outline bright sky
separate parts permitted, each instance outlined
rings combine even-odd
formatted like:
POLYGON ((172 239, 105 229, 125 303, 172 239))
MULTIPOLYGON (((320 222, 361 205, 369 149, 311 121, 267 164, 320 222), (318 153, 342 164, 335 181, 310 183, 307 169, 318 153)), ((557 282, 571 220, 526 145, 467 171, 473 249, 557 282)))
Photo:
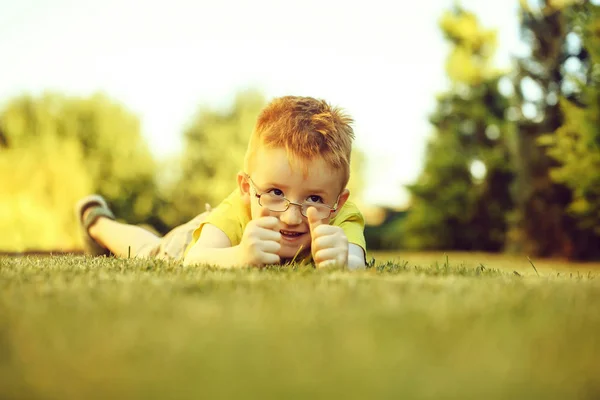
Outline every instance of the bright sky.
MULTIPOLYGON (((356 145, 365 151, 368 157, 366 203, 399 206, 406 202, 408 196, 401 186, 415 180, 421 168, 425 141, 431 130, 426 117, 435 107, 435 94, 445 89, 444 61, 449 49, 436 25, 441 13, 453 5, 453 0, 351 2, 347 0, 313 0, 291 1, 263 0, 171 0, 167 1, 87 0, 0 0, 0 108, 12 97, 24 93, 38 94, 45 90, 57 90, 68 94, 87 95, 100 90, 121 102, 140 117, 143 131, 158 158, 179 152, 183 130, 201 104, 216 107, 229 105, 237 90, 252 87, 261 88, 268 97, 293 94, 321 97, 346 109, 355 119, 356 145)), ((518 45, 517 0, 462 0, 461 4, 478 15, 484 26, 499 28, 499 66, 507 66, 518 45)))

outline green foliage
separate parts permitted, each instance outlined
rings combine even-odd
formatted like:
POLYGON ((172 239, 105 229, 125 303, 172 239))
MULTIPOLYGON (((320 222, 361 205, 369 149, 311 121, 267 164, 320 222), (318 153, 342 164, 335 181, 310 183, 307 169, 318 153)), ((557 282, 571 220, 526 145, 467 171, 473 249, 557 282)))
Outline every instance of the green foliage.
POLYGON ((446 39, 454 44, 447 59, 446 66, 448 77, 455 83, 461 83, 472 86, 480 84, 497 74, 492 64, 492 60, 497 48, 496 30, 483 30, 474 14, 457 7, 455 10, 445 12, 438 23, 446 39))
POLYGON ((518 89, 513 103, 517 134, 513 157, 518 172, 514 190, 516 206, 512 219, 508 248, 536 256, 555 256, 584 259, 600 256, 600 237, 594 233, 594 222, 588 218, 594 213, 584 202, 589 190, 589 176, 595 174, 594 169, 584 169, 594 167, 594 150, 590 143, 595 116, 578 111, 587 102, 596 113, 597 103, 594 85, 585 78, 590 72, 590 53, 597 52, 598 44, 584 38, 581 18, 590 19, 589 12, 596 7, 587 2, 557 1, 545 0, 535 7, 522 5, 521 26, 523 39, 531 50, 531 54, 518 60, 518 67, 514 76, 515 85, 518 89), (537 87, 540 95, 535 96, 526 88, 537 87), (573 44, 583 40, 583 47, 573 44))
POLYGON ((400 211, 389 208, 384 208, 381 210, 385 213, 383 221, 377 225, 366 225, 364 232, 367 248, 369 251, 376 250, 394 250, 398 249, 398 238, 402 236, 403 223, 406 217, 408 212, 405 210, 400 211))
POLYGON ((508 237, 507 248, 512 251, 521 252, 538 256, 564 255, 564 251, 569 247, 569 239, 563 219, 563 210, 568 201, 569 193, 565 188, 553 184, 548 173, 553 163, 536 141, 542 134, 555 131, 562 122, 562 115, 558 105, 546 100, 548 96, 558 96, 563 77, 561 70, 561 61, 563 57, 563 45, 566 34, 564 17, 563 13, 549 6, 549 1, 542 1, 534 8, 522 1, 520 12, 521 16, 521 31, 524 43, 530 48, 530 55, 517 59, 517 66, 514 76, 514 85, 517 89, 512 104, 513 116, 516 132, 513 158, 517 171, 514 189, 516 207, 511 216, 511 227, 508 237), (526 83, 540 90, 541 96, 534 98, 526 89, 526 83), (523 113, 524 109, 529 109, 529 113, 523 113))
POLYGON ((79 243, 73 211, 73 207, 77 198, 94 191, 105 196, 118 216, 132 223, 144 222, 153 209, 154 179, 155 167, 154 162, 140 132, 138 119, 120 105, 101 95, 84 98, 78 98, 49 93, 36 98, 25 96, 12 100, 0 114, 0 126, 6 146, 0 149, 0 175, 4 177, 0 193, 1 208, 7 215, 0 219, 5 226, 0 237, 0 249, 23 250, 28 248, 49 249, 72 247, 79 243))
POLYGON ((408 248, 421 249, 508 250, 538 256, 556 256, 583 259, 600 257, 600 179, 597 172, 600 168, 600 104, 599 79, 600 25, 597 6, 588 1, 561 0, 522 1, 520 11, 522 39, 531 52, 516 59, 516 69, 508 75, 494 70, 492 60, 496 46, 495 33, 480 27, 474 15, 457 7, 441 16, 440 25, 445 37, 453 44, 445 67, 451 82, 451 90, 438 98, 438 107, 430 119, 436 129, 428 146, 423 171, 417 182, 409 187, 412 195, 412 205, 405 220, 394 223, 385 229, 401 237, 401 244, 408 248), (485 166, 486 174, 482 179, 472 174, 473 161, 485 166), (499 92, 498 83, 505 87, 510 76, 515 93, 499 92))
POLYGON ((61 141, 51 135, 40 138, 36 145, 23 148, 12 148, 0 150, 0 174, 2 181, 0 188, 0 250, 24 251, 30 248, 41 249, 72 249, 80 246, 78 237, 76 221, 73 214, 73 206, 78 198, 88 193, 91 189, 91 179, 82 167, 83 163, 83 155, 78 142, 71 139, 61 141))
POLYGON ((453 83, 450 91, 438 97, 438 106, 430 119, 436 131, 428 143, 423 171, 415 184, 408 186, 412 196, 412 204, 406 220, 398 222, 398 230, 402 237, 402 245, 407 248, 418 249, 500 250, 503 246, 506 227, 505 215, 512 205, 509 190, 512 173, 508 159, 508 139, 511 129, 503 117, 509 101, 498 91, 499 74, 493 70, 490 62, 495 46, 495 34, 479 26, 474 15, 459 8, 443 15, 440 25, 443 31, 454 47, 450 54, 448 73, 453 83), (478 167, 482 169, 480 177, 473 169, 478 167), (462 62, 458 64, 457 54, 462 54, 462 62), (469 75, 464 75, 465 71, 472 71, 469 75))
POLYGON ((589 4, 570 15, 574 23, 574 30, 582 39, 582 47, 585 52, 582 58, 584 71, 582 79, 572 72, 571 78, 576 81, 578 94, 576 102, 561 98, 560 107, 564 117, 564 123, 552 134, 545 135, 540 138, 540 143, 547 146, 547 154, 561 164, 551 169, 550 176, 554 181, 565 185, 572 190, 573 197, 568 210, 575 215, 581 228, 590 229, 600 235, 600 167, 600 7, 589 4))

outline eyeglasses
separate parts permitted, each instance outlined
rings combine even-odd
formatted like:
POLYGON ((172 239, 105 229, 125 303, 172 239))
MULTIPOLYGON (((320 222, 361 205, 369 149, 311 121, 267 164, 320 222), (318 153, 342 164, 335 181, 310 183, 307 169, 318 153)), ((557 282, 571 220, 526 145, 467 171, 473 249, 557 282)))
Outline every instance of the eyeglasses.
POLYGON ((301 214, 305 217, 307 217, 307 211, 309 207, 316 208, 318 219, 324 219, 337 210, 337 204, 339 200, 339 195, 333 207, 320 203, 309 202, 297 203, 280 196, 276 196, 271 193, 265 192, 260 192, 248 174, 245 175, 253 189, 258 200, 259 205, 273 212, 284 212, 288 209, 290 205, 294 205, 300 207, 301 214))

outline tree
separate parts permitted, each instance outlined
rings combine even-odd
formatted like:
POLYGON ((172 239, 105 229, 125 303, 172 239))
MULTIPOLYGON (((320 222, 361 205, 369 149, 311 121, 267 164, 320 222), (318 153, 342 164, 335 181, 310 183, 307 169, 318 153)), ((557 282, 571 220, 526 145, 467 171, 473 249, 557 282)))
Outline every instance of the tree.
POLYGON ((572 116, 565 126, 571 125, 580 119, 560 98, 576 102, 578 95, 565 69, 565 64, 570 57, 567 38, 574 27, 567 15, 577 1, 541 1, 539 7, 532 7, 525 0, 521 0, 521 27, 523 40, 529 45, 530 54, 517 60, 517 68, 514 80, 517 88, 514 105, 511 109, 517 130, 513 157, 516 166, 517 176, 514 193, 516 205, 508 245, 510 249, 537 256, 556 256, 574 258, 585 258, 593 247, 593 232, 582 228, 573 216, 565 212, 573 198, 573 193, 565 180, 559 179, 560 172, 552 179, 551 173, 559 164, 556 150, 548 152, 539 142, 550 133, 558 140, 566 135, 559 128, 565 124, 564 110, 572 116))
POLYGON ((73 211, 73 206, 77 198, 91 192, 97 192, 105 196, 118 216, 134 223, 148 222, 147 217, 153 212, 155 186, 154 182, 155 164, 140 132, 138 119, 120 105, 101 95, 95 95, 88 98, 69 97, 49 92, 39 97, 23 96, 11 101, 0 114, 0 129, 4 134, 6 147, 0 150, 0 165, 3 182, 0 201, 9 214, 12 228, 4 231, 25 238, 18 243, 2 241, 0 247, 39 247, 46 248, 74 246, 79 243, 73 211))
POLYGON ((4 132, 0 129, 0 148, 7 148, 8 146, 8 141, 6 136, 4 132))
POLYGON ((507 142, 511 129, 503 117, 509 101, 499 92, 498 84, 503 75, 493 67, 492 60, 496 45, 495 32, 481 27, 473 14, 458 7, 451 11, 444 13, 440 21, 441 30, 453 46, 447 60, 446 68, 451 84, 450 90, 439 96, 437 108, 430 118, 435 130, 427 146, 424 169, 416 183, 408 187, 411 193, 411 206, 407 218, 401 221, 402 245, 409 248, 427 249, 482 250, 495 251, 502 249, 504 243, 506 227, 506 214, 512 205, 509 189, 513 174, 508 161, 509 154, 507 142))
POLYGON ((80 246, 79 238, 77 234, 77 224, 73 214, 73 205, 79 197, 91 191, 91 179, 82 167, 83 155, 77 143, 71 140, 59 141, 54 138, 42 137, 35 147, 0 149, 0 174, 2 181, 0 188, 0 250, 23 251, 30 249, 73 249, 80 246))
POLYGON ((578 237, 573 251, 578 258, 600 257, 600 173, 600 97, 600 7, 587 2, 572 7, 566 14, 571 29, 567 39, 567 50, 569 56, 565 62, 565 82, 569 83, 569 93, 560 97, 559 105, 565 121, 554 133, 540 137, 539 143, 546 146, 546 153, 560 164, 550 169, 550 178, 555 182, 566 186, 572 191, 572 199, 567 210, 576 219, 578 227, 578 237), (595 237, 583 234, 594 231, 595 237))

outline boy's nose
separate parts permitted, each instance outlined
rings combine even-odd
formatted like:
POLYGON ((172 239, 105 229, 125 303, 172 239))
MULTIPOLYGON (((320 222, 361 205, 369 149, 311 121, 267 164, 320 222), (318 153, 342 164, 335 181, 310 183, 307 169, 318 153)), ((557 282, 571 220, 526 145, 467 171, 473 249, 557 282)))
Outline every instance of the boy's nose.
POLYGON ((300 208, 295 205, 291 204, 290 203, 290 207, 285 211, 281 213, 280 220, 288 225, 299 225, 302 221, 302 216, 300 208))

